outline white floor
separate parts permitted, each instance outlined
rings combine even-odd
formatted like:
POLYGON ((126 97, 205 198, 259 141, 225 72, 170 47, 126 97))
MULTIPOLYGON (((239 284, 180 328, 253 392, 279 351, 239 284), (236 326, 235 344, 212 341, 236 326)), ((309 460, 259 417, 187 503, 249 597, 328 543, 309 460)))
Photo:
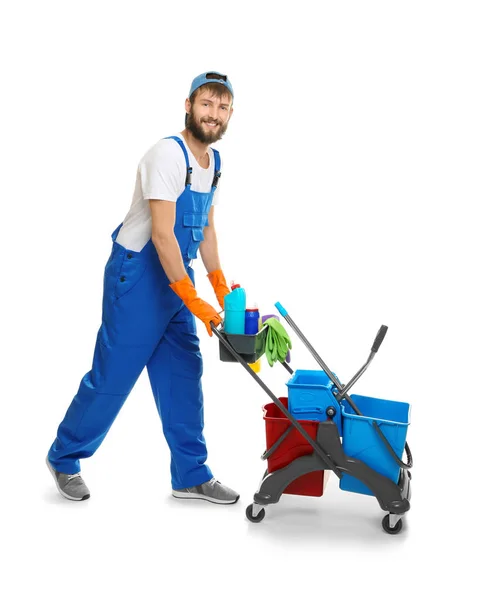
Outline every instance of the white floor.
MULTIPOLYGON (((35 378, 17 378, 3 416, 2 455, 3 478, 1 543, 3 549, 0 597, 10 600, 53 596, 76 599, 139 598, 147 600, 193 593, 199 598, 284 598, 334 595, 338 598, 401 599, 420 594, 444 597, 478 598, 477 570, 480 533, 476 463, 478 422, 474 407, 455 397, 448 378, 436 375, 444 363, 435 352, 431 360, 422 347, 412 362, 425 367, 412 370, 411 377, 405 377, 404 351, 412 351, 409 339, 397 350, 395 330, 356 389, 373 396, 406 399, 412 404, 412 420, 407 433, 414 458, 412 508, 404 519, 403 532, 392 537, 380 527, 384 515, 374 498, 340 491, 333 473, 323 498, 284 496, 277 505, 268 507, 264 521, 252 525, 244 516, 264 471, 265 430, 261 406, 270 400, 238 364, 219 363, 217 342, 201 335, 204 359, 205 433, 209 452, 208 463, 218 479, 241 492, 241 499, 235 506, 219 506, 205 502, 177 500, 170 496, 169 454, 145 372, 141 376, 101 447, 92 458, 82 461, 82 473, 92 493, 90 500, 76 504, 60 497, 43 460, 68 405, 90 354, 91 335, 85 334, 73 349, 61 354, 53 343, 47 356, 40 356, 35 378), (55 385, 50 385, 50 361, 56 365, 55 385)), ((336 349, 340 373, 354 371, 367 346, 360 333, 355 348, 336 349)), ((278 364, 271 370, 264 361, 260 375, 272 391, 283 396, 287 374, 278 364)), ((313 361, 297 343, 292 365, 313 368, 313 361)), ((476 374, 475 353, 467 371, 476 374)), ((320 331, 311 338, 327 343, 320 331)))
POLYGON ((7 592, 2 598, 65 597, 70 599, 139 598, 145 599, 192 594, 199 598, 228 597, 242 598, 332 596, 339 598, 406 598, 418 592, 447 597, 476 598, 473 588, 476 550, 467 528, 469 521, 456 517, 455 499, 450 496, 448 486, 433 487, 433 481, 423 481, 423 467, 414 472, 412 508, 405 518, 403 531, 397 536, 386 535, 380 526, 383 514, 374 498, 341 492, 332 473, 323 498, 283 496, 278 504, 268 507, 264 521, 254 525, 245 518, 245 508, 251 501, 264 467, 258 456, 246 457, 235 448, 217 459, 219 478, 242 493, 237 505, 220 506, 201 501, 181 501, 171 497, 166 453, 161 444, 147 443, 154 452, 141 460, 142 440, 134 451, 120 442, 126 420, 119 417, 120 422, 93 459, 84 462, 83 474, 92 492, 91 499, 77 504, 60 497, 40 455, 34 459, 33 466, 24 473, 14 472, 14 489, 3 495, 2 557, 3 571, 1 585, 7 592))

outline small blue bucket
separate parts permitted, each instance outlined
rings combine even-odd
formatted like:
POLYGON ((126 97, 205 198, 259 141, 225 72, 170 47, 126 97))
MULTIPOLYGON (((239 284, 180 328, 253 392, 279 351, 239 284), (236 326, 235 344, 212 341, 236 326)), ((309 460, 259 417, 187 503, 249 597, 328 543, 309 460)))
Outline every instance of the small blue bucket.
POLYGON ((288 411, 299 420, 311 420, 324 421, 328 419, 326 411, 328 407, 333 407, 337 411, 333 419, 341 432, 341 411, 337 402, 333 394, 333 385, 326 373, 322 370, 296 370, 290 379, 287 383, 288 391, 288 411))
MULTIPOLYGON (((372 422, 376 422, 392 447, 398 458, 402 460, 410 416, 410 405, 406 403, 355 395, 350 396, 363 416, 357 415, 345 399, 342 403, 343 438, 342 445, 346 455, 362 461, 377 472, 398 483, 400 468, 373 427, 372 422)), ((369 495, 373 495, 370 489, 353 476, 343 474, 339 484, 341 490, 369 495)))

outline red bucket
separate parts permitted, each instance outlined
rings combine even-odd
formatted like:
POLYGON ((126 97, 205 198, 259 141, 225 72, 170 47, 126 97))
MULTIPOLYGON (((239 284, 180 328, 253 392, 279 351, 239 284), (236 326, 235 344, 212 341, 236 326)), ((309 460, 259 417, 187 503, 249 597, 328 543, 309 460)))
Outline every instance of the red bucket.
MULTIPOLYGON (((293 428, 276 450, 268 459, 268 472, 270 473, 286 466, 297 458, 313 453, 313 448, 297 430, 293 428)), ((274 403, 269 403, 263 407, 266 432, 267 449, 271 448, 284 432, 290 427, 291 423, 274 403)), ((287 494, 311 496, 323 496, 325 471, 314 471, 298 478, 286 487, 283 493, 287 494)), ((300 424, 312 439, 316 439, 319 421, 298 420, 300 424)), ((282 397, 279 401, 287 408, 288 406, 288 398, 282 397)))

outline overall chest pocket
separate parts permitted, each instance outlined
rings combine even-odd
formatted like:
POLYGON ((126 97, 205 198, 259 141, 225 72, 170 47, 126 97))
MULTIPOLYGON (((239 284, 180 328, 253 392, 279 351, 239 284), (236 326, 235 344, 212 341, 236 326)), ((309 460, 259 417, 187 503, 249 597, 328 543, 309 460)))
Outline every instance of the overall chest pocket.
POLYGON ((208 213, 192 213, 186 212, 183 216, 183 226, 187 231, 187 256, 189 259, 193 259, 197 257, 197 251, 200 244, 204 239, 203 229, 208 223, 208 213))

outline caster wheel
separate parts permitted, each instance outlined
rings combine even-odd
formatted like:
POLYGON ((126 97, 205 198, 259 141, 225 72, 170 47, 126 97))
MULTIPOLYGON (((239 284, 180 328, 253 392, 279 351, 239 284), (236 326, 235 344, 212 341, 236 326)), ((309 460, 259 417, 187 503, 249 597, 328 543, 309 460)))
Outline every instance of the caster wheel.
POLYGON ((254 523, 258 523, 262 521, 264 519, 265 515, 265 510, 264 508, 258 513, 256 517, 253 516, 253 506, 252 504, 247 507, 246 512, 246 516, 248 520, 254 523))
POLYGON ((395 526, 394 528, 390 527, 389 519, 389 515, 387 515, 383 518, 382 522, 382 526, 385 532, 386 532, 393 535, 397 534, 401 531, 403 526, 403 522, 401 518, 395 526))

